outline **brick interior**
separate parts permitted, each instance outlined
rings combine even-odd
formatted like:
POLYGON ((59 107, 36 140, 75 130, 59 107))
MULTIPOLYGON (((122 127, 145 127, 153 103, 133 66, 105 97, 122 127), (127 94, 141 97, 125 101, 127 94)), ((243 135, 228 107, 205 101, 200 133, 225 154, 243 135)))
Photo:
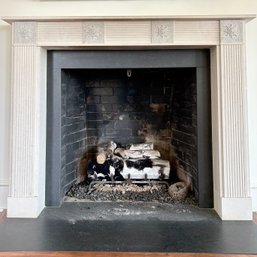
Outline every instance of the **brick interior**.
POLYGON ((175 156, 179 165, 191 176, 194 183, 194 189, 197 196, 197 165, 196 142, 196 73, 194 68, 175 68, 171 69, 133 69, 130 78, 126 69, 90 69, 62 70, 62 175, 61 182, 63 191, 67 190, 76 177, 76 169, 79 158, 86 152, 95 152, 98 146, 102 146, 112 140, 122 145, 131 143, 152 142, 161 153, 163 159, 173 161, 175 156))

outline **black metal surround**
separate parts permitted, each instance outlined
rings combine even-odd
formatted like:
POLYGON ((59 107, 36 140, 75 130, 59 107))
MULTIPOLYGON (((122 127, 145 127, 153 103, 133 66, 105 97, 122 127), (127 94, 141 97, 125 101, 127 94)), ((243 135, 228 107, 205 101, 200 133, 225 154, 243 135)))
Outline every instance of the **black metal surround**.
POLYGON ((210 71, 209 64, 209 50, 148 50, 146 51, 48 51, 48 72, 47 131, 47 151, 46 174, 46 206, 60 206, 64 195, 61 186, 61 124, 61 78, 63 69, 110 69, 161 68, 196 68, 197 105, 197 157, 199 192, 199 207, 213 207, 213 187, 212 172, 211 129, 211 104, 210 82, 209 75, 210 71))

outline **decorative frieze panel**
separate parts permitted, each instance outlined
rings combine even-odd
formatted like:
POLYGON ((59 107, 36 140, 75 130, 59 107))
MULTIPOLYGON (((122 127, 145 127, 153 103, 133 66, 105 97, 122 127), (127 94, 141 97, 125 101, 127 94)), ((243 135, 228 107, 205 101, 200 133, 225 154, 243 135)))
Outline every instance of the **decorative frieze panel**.
POLYGON ((143 45, 141 44, 150 45, 151 43, 151 22, 149 21, 106 21, 105 24, 105 44, 110 45, 143 45))
POLYGON ((173 27, 174 25, 173 21, 152 21, 152 43, 154 44, 173 43, 173 35, 174 31, 173 27))
POLYGON ((199 44, 204 45, 215 45, 219 43, 219 22, 217 21, 211 21, 207 20, 205 21, 175 21, 174 30, 174 43, 176 44, 197 45, 199 44))
POLYGON ((243 21, 239 20, 221 20, 220 23, 220 40, 222 44, 228 44, 243 43, 243 21))
POLYGON ((82 43, 85 44, 103 44, 104 42, 104 22, 98 21, 91 21, 93 22, 88 21, 90 22, 82 22, 82 43))
POLYGON ((82 43, 82 31, 81 22, 38 22, 38 45, 47 46, 57 45, 61 46, 66 45, 64 46, 71 45, 81 45, 82 43))
POLYGON ((169 20, 126 20, 128 21, 119 20, 109 21, 111 20, 99 21, 65 21, 61 22, 53 21, 49 21, 45 22, 41 21, 38 22, 37 43, 40 46, 74 46, 97 45, 104 45, 108 46, 113 45, 169 45, 200 45, 214 45, 219 44, 220 40, 219 27, 219 21, 184 21, 167 19, 169 20))
POLYGON ((35 22, 15 22, 14 27, 13 43, 19 45, 32 45, 36 44, 37 40, 37 23, 35 22))

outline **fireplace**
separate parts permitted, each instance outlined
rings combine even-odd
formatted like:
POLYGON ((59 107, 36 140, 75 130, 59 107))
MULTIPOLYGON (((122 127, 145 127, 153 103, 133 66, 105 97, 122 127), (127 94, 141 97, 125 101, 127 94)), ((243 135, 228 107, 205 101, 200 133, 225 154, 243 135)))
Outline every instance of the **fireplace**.
MULTIPOLYGON (((210 49, 211 105, 213 180, 213 190, 214 208, 222 219, 235 219, 243 220, 252 219, 248 161, 247 113, 244 48, 245 42, 245 24, 253 16, 187 16, 165 17, 84 17, 35 18, 24 17, 8 18, 4 20, 12 24, 13 32, 12 97, 11 165, 10 188, 8 200, 8 217, 37 217, 45 205, 46 147, 46 122, 47 104, 46 70, 47 50, 93 50, 97 52, 101 50, 134 50, 205 49, 210 49)), ((78 61, 74 59, 73 64, 75 69, 81 69, 78 61)), ((205 115, 204 108, 199 108, 198 116, 205 115)), ((60 110, 52 109, 53 115, 60 110)), ((53 133, 53 138, 58 139, 58 135, 53 133)), ((206 93, 202 90, 197 96, 206 93)), ((205 130, 197 133, 204 134, 205 130)))
POLYGON ((143 143, 152 143, 164 159, 169 161, 171 167, 170 176, 176 177, 178 167, 191 182, 194 194, 200 207, 213 208, 211 129, 210 90, 210 59, 208 50, 156 50, 138 51, 48 51, 48 100, 46 178, 46 206, 60 206, 65 194, 78 177, 79 161, 84 154, 93 156, 97 151, 98 147, 112 141, 120 145, 143 143), (74 69, 74 60, 76 60, 76 66, 74 69))

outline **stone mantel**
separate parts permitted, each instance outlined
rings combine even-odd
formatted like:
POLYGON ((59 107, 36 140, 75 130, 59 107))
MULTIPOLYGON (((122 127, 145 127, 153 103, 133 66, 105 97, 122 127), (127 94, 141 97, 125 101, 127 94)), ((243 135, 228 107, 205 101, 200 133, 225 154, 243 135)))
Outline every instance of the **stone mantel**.
POLYGON ((223 220, 251 220, 252 216, 249 175, 246 82, 245 47, 245 29, 247 21, 253 19, 255 15, 222 15, 218 16, 162 16, 110 17, 8 17, 1 18, 12 25, 12 61, 11 124, 11 165, 10 188, 8 203, 8 217, 37 217, 44 207, 45 186, 46 118, 46 54, 48 49, 114 49, 118 47, 122 49, 146 49, 156 48, 160 49, 175 48, 209 48, 211 55, 211 78, 213 157, 214 208, 223 220))
POLYGON ((249 21, 255 18, 257 16, 254 14, 243 14, 239 15, 172 15, 166 16, 168 15, 160 16, 9 16, 1 17, 1 19, 11 24, 11 23, 19 21, 72 21, 95 20, 102 20, 106 21, 111 20, 193 20, 244 20, 249 21))
MULTIPOLYGON (((48 47, 59 47, 67 46, 71 47, 96 46, 156 46, 160 45, 170 47, 174 47, 183 45, 194 46, 205 46, 217 45, 221 43, 227 43, 226 39, 230 38, 229 33, 239 33, 244 38, 243 24, 256 16, 252 15, 232 15, 226 16, 155 16, 93 17, 3 17, 3 19, 14 27, 13 42, 14 45, 24 45, 25 41, 29 45, 48 47), (223 36, 219 33, 224 30, 223 36), (29 40, 28 37, 34 37, 29 40)), ((235 40, 229 43, 238 43, 235 40)))

